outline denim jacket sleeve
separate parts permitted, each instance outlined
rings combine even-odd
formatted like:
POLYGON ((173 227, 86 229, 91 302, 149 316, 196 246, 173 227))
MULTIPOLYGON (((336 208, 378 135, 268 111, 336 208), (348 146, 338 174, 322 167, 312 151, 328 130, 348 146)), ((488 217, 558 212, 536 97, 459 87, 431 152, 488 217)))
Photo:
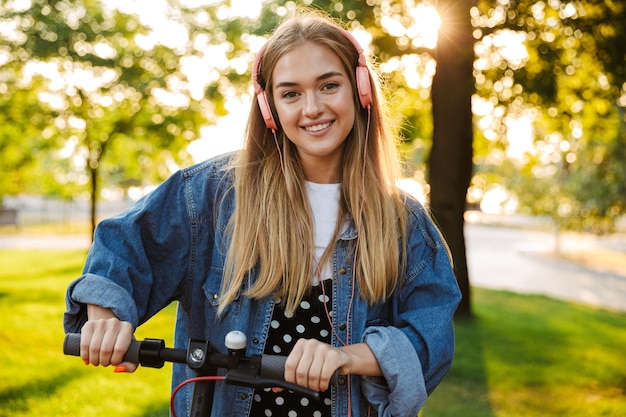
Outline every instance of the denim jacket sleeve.
POLYGON ((130 322, 136 328, 180 295, 189 264, 192 227, 188 208, 185 204, 185 177, 179 172, 172 176, 151 193, 117 216, 101 221, 96 230, 93 243, 85 263, 82 276, 70 284, 66 298, 67 310, 64 317, 65 332, 79 332, 86 319, 86 304, 95 304, 112 309, 119 319, 130 322))
POLYGON ((379 416, 416 416, 430 394, 440 382, 451 367, 454 351, 453 316, 461 297, 447 249, 440 234, 425 211, 418 203, 412 203, 412 221, 408 244, 407 272, 390 300, 391 306, 390 323, 386 326, 371 326, 366 328, 363 339, 372 350, 380 365, 384 378, 362 378, 362 390, 369 403, 377 409, 379 416))

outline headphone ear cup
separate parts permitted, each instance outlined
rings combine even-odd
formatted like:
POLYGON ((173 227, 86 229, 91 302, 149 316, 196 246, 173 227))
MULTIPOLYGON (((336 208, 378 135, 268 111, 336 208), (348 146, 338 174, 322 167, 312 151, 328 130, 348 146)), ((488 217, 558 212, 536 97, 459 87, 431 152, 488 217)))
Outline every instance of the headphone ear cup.
POLYGON ((372 103, 372 92, 368 69, 366 67, 358 65, 356 69, 356 78, 357 88, 359 95, 360 101, 363 108, 368 108, 372 103))
POLYGON ((265 124, 268 129, 277 130, 277 125, 273 117, 272 113, 266 93, 263 89, 258 94, 257 98, 259 107, 261 111, 265 124))

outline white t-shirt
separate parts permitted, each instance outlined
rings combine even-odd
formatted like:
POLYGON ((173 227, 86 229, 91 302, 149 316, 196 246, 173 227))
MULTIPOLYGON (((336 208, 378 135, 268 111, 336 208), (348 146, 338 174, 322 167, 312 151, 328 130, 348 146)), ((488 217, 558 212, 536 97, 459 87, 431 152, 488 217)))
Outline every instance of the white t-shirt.
MULTIPOLYGON (((340 184, 319 184, 306 181, 306 185, 308 196, 314 219, 315 231, 315 261, 319 261, 324 252, 330 243, 334 233, 337 221, 341 186, 340 184)), ((330 279, 332 274, 330 264, 327 263, 320 268, 322 280, 330 279)), ((317 271, 313 271, 312 283, 316 286, 319 282, 319 278, 317 271)))

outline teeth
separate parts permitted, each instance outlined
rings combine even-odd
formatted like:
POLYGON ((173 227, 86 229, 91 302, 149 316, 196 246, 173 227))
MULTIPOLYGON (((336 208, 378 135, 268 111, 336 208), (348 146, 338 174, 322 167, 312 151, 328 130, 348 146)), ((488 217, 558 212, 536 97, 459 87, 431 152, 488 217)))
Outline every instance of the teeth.
POLYGON ((328 123, 324 123, 306 127, 305 130, 307 131, 314 132, 322 130, 330 126, 331 123, 329 121, 328 123))

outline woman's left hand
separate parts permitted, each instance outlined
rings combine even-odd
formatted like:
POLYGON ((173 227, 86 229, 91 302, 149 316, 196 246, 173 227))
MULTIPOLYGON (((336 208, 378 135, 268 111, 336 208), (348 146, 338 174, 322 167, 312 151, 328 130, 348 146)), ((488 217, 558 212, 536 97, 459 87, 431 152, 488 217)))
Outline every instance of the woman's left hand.
POLYGON ((355 374, 365 376, 382 376, 382 372, 375 356, 369 346, 365 343, 360 343, 343 346, 338 348, 314 339, 300 339, 296 343, 285 364, 285 380, 308 388, 312 390, 324 392, 328 389, 330 380, 336 370, 343 375, 355 374))
POLYGON ((328 389, 330 380, 336 370, 343 374, 348 374, 352 363, 352 358, 350 354, 340 349, 314 339, 300 339, 296 343, 287 359, 285 366, 285 380, 310 389, 314 391, 319 391, 323 392, 328 389))

